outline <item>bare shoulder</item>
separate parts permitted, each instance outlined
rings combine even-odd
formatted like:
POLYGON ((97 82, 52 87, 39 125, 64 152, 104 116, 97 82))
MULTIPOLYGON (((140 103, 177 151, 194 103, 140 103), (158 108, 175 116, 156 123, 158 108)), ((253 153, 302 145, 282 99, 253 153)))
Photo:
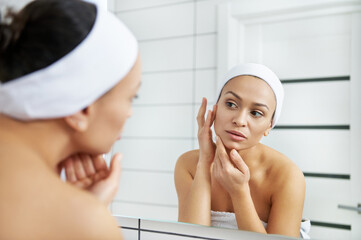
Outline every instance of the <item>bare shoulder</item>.
POLYGON ((121 236, 120 230, 117 225, 116 221, 111 215, 110 211, 92 195, 86 191, 80 190, 68 184, 64 183, 64 186, 59 193, 59 197, 62 196, 67 198, 67 200, 63 202, 58 201, 56 204, 60 206, 54 208, 55 212, 59 214, 59 210, 64 213, 64 208, 66 209, 64 217, 61 221, 61 224, 67 224, 69 228, 73 226, 73 233, 68 237, 79 236, 79 238, 94 239, 122 239, 121 236))
POLYGON ((35 239, 122 239, 120 231, 115 220, 111 215, 107 208, 88 192, 81 190, 61 181, 55 174, 45 169, 35 168, 30 170, 12 169, 17 172, 17 180, 10 177, 0 179, 4 188, 0 191, 8 194, 0 200, 0 206, 2 210, 6 204, 6 210, 0 218, 1 226, 0 239, 35 239), (7 186, 2 183, 7 180, 11 180, 11 186, 7 186))
POLYGON ((266 159, 268 167, 267 168, 268 176, 274 184, 277 183, 278 187, 287 185, 288 184, 296 184, 301 186, 305 184, 304 175, 300 168, 289 158, 285 155, 278 151, 265 145, 262 145, 263 154, 266 159))
POLYGON ((188 171, 194 178, 197 166, 197 165, 199 158, 199 149, 195 149, 197 150, 192 150, 184 153, 178 158, 175 169, 176 173, 178 171, 188 171))

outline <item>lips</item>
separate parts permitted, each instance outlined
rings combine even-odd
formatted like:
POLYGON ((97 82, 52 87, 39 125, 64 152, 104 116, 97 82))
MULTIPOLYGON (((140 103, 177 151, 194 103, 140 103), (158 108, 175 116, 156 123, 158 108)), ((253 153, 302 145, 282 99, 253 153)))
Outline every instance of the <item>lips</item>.
POLYGON ((245 135, 240 132, 236 131, 232 131, 234 130, 230 131, 225 131, 231 134, 236 135, 241 137, 246 138, 245 135))
POLYGON ((230 138, 236 141, 241 141, 246 139, 245 135, 242 133, 237 131, 231 130, 233 131, 225 131, 229 134, 230 138))

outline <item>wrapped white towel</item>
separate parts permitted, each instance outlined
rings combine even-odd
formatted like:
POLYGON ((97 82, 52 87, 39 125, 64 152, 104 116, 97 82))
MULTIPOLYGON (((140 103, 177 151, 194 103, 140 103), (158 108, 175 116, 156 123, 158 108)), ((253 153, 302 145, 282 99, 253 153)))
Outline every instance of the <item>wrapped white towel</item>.
MULTIPOLYGON (((238 229, 235 213, 230 212, 226 212, 212 211, 211 209, 211 226, 218 227, 233 229, 238 229)), ((311 226, 310 220, 303 220, 301 223, 300 236, 301 238, 306 239, 310 239, 309 235, 308 234, 310 230, 311 226)), ((266 223, 262 221, 262 223, 266 229, 267 226, 267 223, 266 223)))

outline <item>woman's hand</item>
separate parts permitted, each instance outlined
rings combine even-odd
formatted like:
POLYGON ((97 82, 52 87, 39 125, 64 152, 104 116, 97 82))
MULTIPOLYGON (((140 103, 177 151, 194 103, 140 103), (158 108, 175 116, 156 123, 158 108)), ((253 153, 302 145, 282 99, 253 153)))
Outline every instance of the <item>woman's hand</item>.
POLYGON ((231 150, 229 157, 221 139, 216 135, 216 150, 214 162, 213 167, 213 174, 215 178, 230 195, 231 197, 235 194, 242 193, 242 191, 247 191, 249 186, 248 184, 250 177, 250 172, 248 167, 239 154, 235 149, 231 150))
POLYGON ((205 118, 204 119, 207 105, 207 99, 203 97, 202 102, 202 103, 197 116, 198 130, 198 139, 200 151, 200 163, 204 161, 204 162, 209 164, 213 162, 214 158, 215 150, 214 144, 212 140, 212 132, 211 127, 215 119, 217 107, 217 105, 213 105, 213 110, 208 111, 206 119, 205 118))
POLYGON ((118 189, 119 182, 121 173, 121 154, 115 154, 111 161, 110 168, 108 168, 104 159, 101 155, 96 156, 92 156, 88 154, 77 154, 70 157, 63 161, 62 166, 64 167, 67 181, 76 186, 80 188, 88 191, 95 195, 97 198, 107 206, 111 203, 118 189))

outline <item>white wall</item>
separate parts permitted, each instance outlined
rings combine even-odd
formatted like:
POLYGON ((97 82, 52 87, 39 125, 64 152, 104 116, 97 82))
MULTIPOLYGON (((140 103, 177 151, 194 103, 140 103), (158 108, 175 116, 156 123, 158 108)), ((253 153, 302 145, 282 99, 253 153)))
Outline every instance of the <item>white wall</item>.
MULTIPOLYGON (((247 5, 249 1, 193 0, 147 0, 115 0, 114 11, 129 27, 139 39, 141 55, 143 60, 143 85, 134 107, 135 111, 134 116, 129 121, 124 139, 115 144, 113 151, 124 152, 124 173, 120 188, 112 209, 113 213, 168 220, 177 220, 177 198, 173 183, 173 168, 178 156, 186 151, 197 147, 195 116, 202 96, 207 97, 212 105, 215 101, 215 94, 217 78, 219 61, 224 59, 217 56, 219 35, 224 29, 217 29, 219 19, 218 6, 227 2, 244 3, 244 7, 238 5, 242 11, 259 11, 257 4, 247 5)), ((337 204, 349 201, 351 193, 349 180, 351 171, 350 154, 350 118, 351 14, 335 14, 331 17, 312 17, 304 19, 300 16, 296 17, 292 21, 284 22, 274 19, 270 24, 252 23, 242 27, 239 31, 244 31, 244 49, 229 49, 238 53, 236 61, 259 62, 268 65, 284 80, 302 80, 298 83, 285 83, 286 97, 280 123, 283 127, 272 131, 270 137, 263 139, 264 143, 288 155, 306 174, 307 189, 304 216, 313 220, 315 224, 311 233, 314 237, 321 238, 327 236, 349 238, 351 223, 348 219, 351 214, 337 209, 337 204), (301 81, 311 78, 331 78, 324 81, 301 81), (341 76, 347 79, 331 80, 341 76)), ((266 17, 269 10, 274 10, 271 3, 265 1, 263 12, 266 17)), ((315 4, 311 1, 297 1, 301 4, 315 4)), ((288 1, 278 1, 287 5, 288 1)))
POLYGON ((113 10, 117 15, 134 33, 139 41, 141 56, 143 63, 142 85, 139 93, 139 97, 134 104, 134 114, 127 124, 123 139, 115 144, 113 152, 118 151, 124 153, 123 164, 123 174, 119 191, 115 200, 112 205, 112 213, 168 220, 177 220, 177 198, 173 181, 173 171, 177 158, 183 153, 195 148, 197 144, 196 134, 197 128, 195 119, 202 97, 207 97, 210 106, 215 103, 217 61, 216 50, 217 31, 216 26, 216 1, 171 0, 125 1, 116 0, 113 6, 113 10))

